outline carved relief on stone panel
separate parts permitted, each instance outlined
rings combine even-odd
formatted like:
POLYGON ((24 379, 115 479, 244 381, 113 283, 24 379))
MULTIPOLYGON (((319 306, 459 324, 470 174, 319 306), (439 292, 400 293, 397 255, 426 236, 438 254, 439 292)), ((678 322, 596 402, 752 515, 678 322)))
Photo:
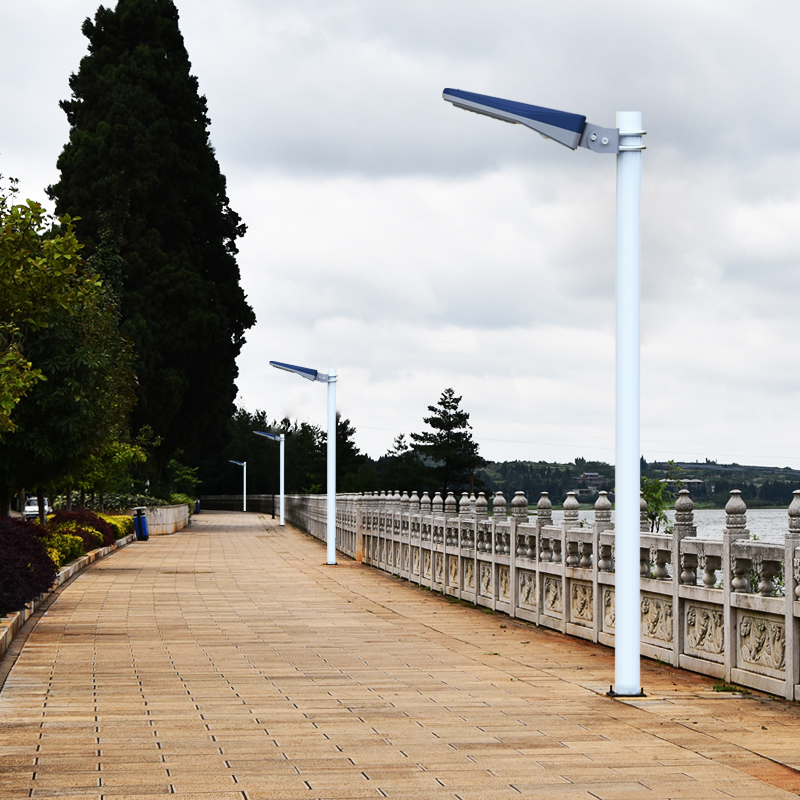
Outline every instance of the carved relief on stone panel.
POLYGON ((474 581, 475 577, 474 570, 474 562, 470 559, 464 561, 464 588, 469 589, 474 591, 474 581))
POLYGON ((435 556, 435 562, 436 578, 437 582, 442 583, 444 575, 444 570, 443 555, 438 552, 435 556))
POLYGON ((431 552, 426 550, 424 553, 423 565, 424 569, 424 576, 430 579, 431 575, 431 552))
POLYGON ((603 591, 603 625, 604 629, 611 629, 615 628, 615 596, 614 591, 610 588, 605 588, 603 591))
POLYGON ((487 563, 480 563, 480 593, 485 596, 491 596, 492 592, 492 577, 491 575, 492 565, 487 563))
POLYGON ((420 565, 420 553, 419 549, 415 547, 412 551, 413 572, 415 575, 419 575, 420 565))
POLYGON ((499 596, 501 599, 508 600, 510 596, 510 573, 508 568, 504 566, 498 567, 498 586, 499 596))
POLYGON ((645 595, 641 597, 641 630, 643 636, 669 643, 673 642, 673 611, 671 598, 664 598, 645 595))
POLYGON ((408 545, 404 544, 402 548, 403 554, 403 569, 407 571, 409 569, 410 555, 410 549, 408 545))
POLYGON ((521 605, 535 607, 536 605, 535 573, 524 571, 519 571, 519 601, 521 605))
POLYGON ((573 582, 571 585, 571 596, 570 619, 573 621, 586 622, 593 622, 593 588, 591 584, 573 582))
POLYGON ((401 562, 401 558, 400 547, 399 543, 395 542, 393 550, 393 566, 400 568, 401 562))
POLYGON ((690 649, 715 655, 721 655, 724 650, 725 636, 722 611, 707 607, 690 605, 686 609, 685 627, 686 645, 690 649))
POLYGON ((454 555, 450 555, 448 558, 448 565, 449 585, 454 587, 458 585, 458 557, 454 555))
POLYGON ((742 615, 739 620, 738 630, 739 646, 739 660, 744 662, 782 671, 785 667, 786 648, 785 625, 779 622, 761 617, 742 615))
POLYGON ((544 592, 544 609, 545 613, 560 615, 563 609, 562 594, 562 582, 560 578, 548 575, 544 579, 543 594, 544 592))

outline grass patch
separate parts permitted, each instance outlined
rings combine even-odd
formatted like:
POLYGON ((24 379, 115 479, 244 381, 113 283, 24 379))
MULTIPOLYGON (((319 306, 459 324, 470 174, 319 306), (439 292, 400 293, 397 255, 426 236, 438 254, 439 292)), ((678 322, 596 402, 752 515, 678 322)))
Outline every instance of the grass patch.
POLYGON ((713 686, 713 691, 718 692, 728 692, 744 694, 750 694, 750 692, 747 688, 725 682, 724 680, 718 680, 713 686))

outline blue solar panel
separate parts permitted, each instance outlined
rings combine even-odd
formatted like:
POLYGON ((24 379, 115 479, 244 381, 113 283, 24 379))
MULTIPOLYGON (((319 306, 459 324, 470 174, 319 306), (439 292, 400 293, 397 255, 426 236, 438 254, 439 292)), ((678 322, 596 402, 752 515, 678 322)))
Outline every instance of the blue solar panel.
POLYGON ((291 372, 293 372, 309 380, 314 381, 317 379, 318 371, 312 369, 274 361, 269 361, 271 366, 291 372))
POLYGON ((459 99, 478 104, 492 109, 539 122, 579 134, 583 132, 586 121, 586 116, 556 110, 485 95, 454 89, 446 88, 444 92, 446 100, 459 99))

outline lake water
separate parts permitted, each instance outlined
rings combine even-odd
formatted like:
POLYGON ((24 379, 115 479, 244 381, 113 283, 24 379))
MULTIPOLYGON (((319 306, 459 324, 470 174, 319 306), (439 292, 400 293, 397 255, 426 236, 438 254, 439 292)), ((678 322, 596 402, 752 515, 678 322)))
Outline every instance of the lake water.
MULTIPOLYGON (((787 509, 753 509, 747 511, 747 527, 752 538, 771 543, 783 544, 788 528, 789 519, 787 509)), ((721 540, 725 526, 726 516, 724 509, 695 509, 694 514, 694 523, 697 529, 697 537, 701 539, 716 539, 721 540)), ((594 520, 594 511, 580 509, 578 518, 592 524, 594 520)), ((563 520, 563 510, 553 509, 553 521, 559 525, 563 520)), ((675 510, 667 510, 667 515, 674 523, 675 510)), ((612 510, 612 521, 615 514, 612 510)))

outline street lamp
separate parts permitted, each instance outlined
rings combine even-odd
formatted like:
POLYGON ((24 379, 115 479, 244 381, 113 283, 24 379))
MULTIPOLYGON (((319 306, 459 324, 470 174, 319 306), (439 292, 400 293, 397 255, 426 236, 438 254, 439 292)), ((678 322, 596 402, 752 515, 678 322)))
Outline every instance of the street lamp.
POLYGON ((615 673, 615 686, 611 694, 623 696, 640 696, 640 536, 639 531, 640 459, 640 238, 641 152, 644 148, 641 112, 618 112, 614 129, 603 128, 586 122, 585 116, 454 89, 444 89, 443 98, 460 108, 515 124, 521 124, 573 150, 580 146, 599 153, 611 153, 617 155, 617 265, 616 294, 616 468, 615 673))
MULTIPOLYGON (((279 477, 280 509, 280 526, 284 526, 284 486, 285 464, 285 434, 276 434, 259 431, 252 431, 257 435, 264 437, 268 439, 280 442, 279 459, 279 477)), ((273 519, 274 517, 274 505, 273 507, 273 519)))
POLYGON ((233 460, 229 460, 229 462, 243 467, 243 511, 247 511, 246 504, 246 493, 247 489, 246 474, 246 462, 241 462, 233 460))
POLYGON ((294 373, 310 381, 317 381, 328 384, 327 398, 328 402, 327 461, 327 564, 336 565, 336 387, 337 377, 335 368, 330 368, 326 374, 309 368, 301 367, 279 362, 269 361, 271 366, 294 373))

